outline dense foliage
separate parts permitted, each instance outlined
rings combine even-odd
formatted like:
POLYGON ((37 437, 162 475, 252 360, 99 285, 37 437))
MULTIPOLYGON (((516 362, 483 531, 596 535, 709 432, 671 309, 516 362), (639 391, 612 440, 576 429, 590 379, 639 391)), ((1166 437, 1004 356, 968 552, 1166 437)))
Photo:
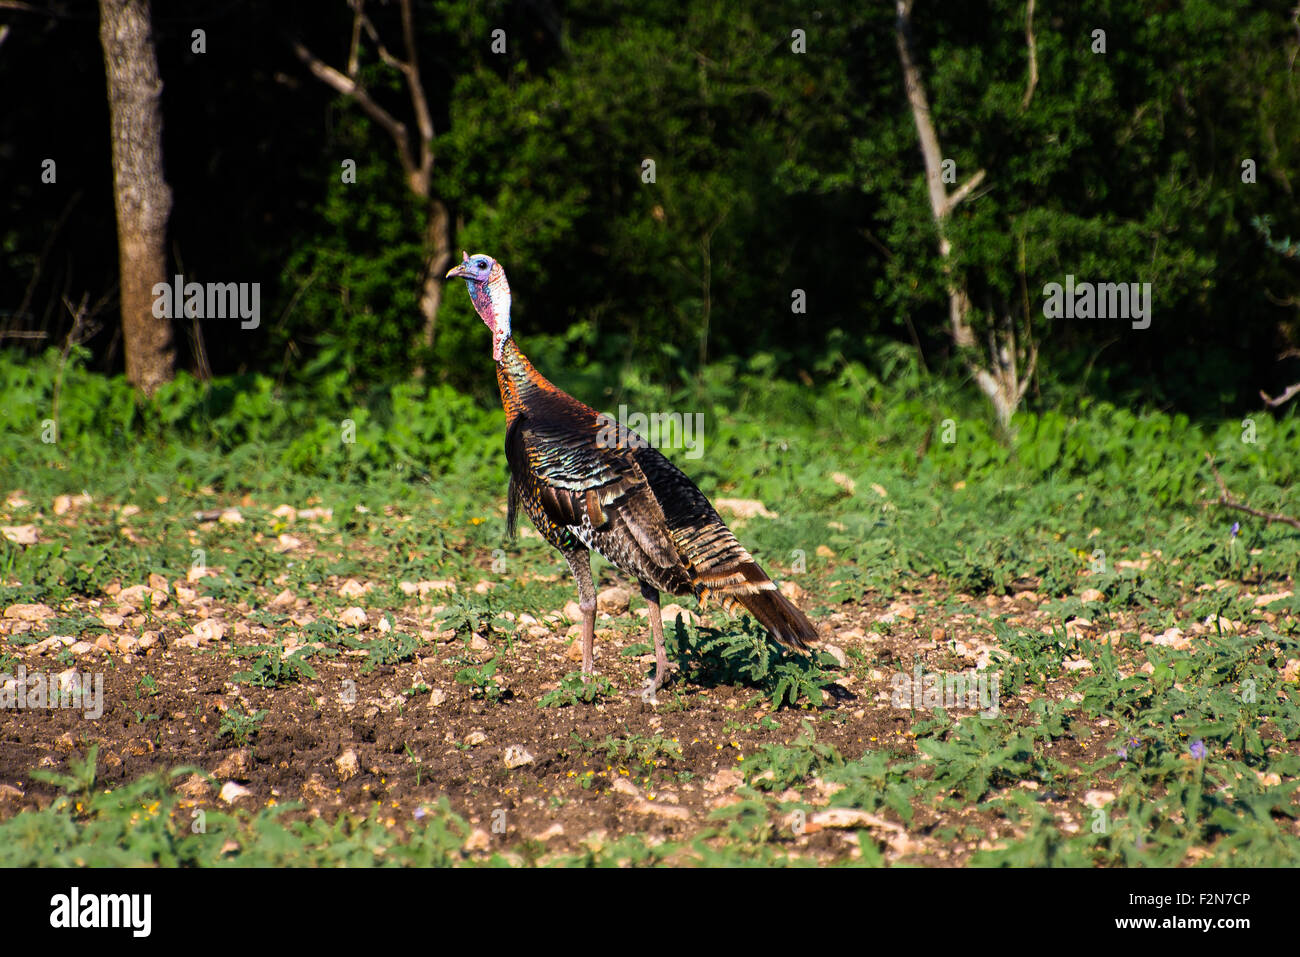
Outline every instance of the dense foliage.
MULTIPOLYGON (((626 366, 659 381, 685 383, 716 358, 769 356, 765 374, 810 380, 835 356, 881 371, 895 341, 919 348, 927 371, 962 377, 944 328, 947 303, 913 120, 905 102, 890 5, 837 2, 808 6, 581 0, 559 3, 417 4, 420 65, 438 133, 433 190, 453 211, 455 247, 488 250, 506 263, 516 290, 516 332, 537 350, 551 349, 575 375, 593 367, 608 383, 626 366), (791 312, 793 290, 805 291, 807 313, 791 312), (495 29, 505 30, 506 53, 492 52, 495 29), (643 181, 644 160, 655 161, 654 183, 643 181)), ((1244 411, 1298 377, 1277 355, 1297 342, 1297 264, 1284 239, 1298 230, 1293 190, 1299 144, 1294 5, 1286 2, 1107 3, 1095 8, 1038 4, 1033 24, 1038 79, 1030 97, 1024 3, 991 1, 915 8, 915 44, 941 143, 960 183, 981 168, 987 179, 955 212, 951 230, 957 262, 981 317, 1029 316, 1042 354, 1029 408, 1044 411, 1083 391, 1123 406, 1139 399, 1197 415, 1244 411), (1154 321, 1146 331, 1121 320, 1045 320, 1041 289, 1069 274, 1092 281, 1153 283, 1154 321)), ((444 299, 432 357, 417 349, 425 212, 406 189, 391 141, 360 109, 311 77, 289 48, 296 37, 330 64, 346 63, 351 20, 345 3, 179 2, 154 5, 168 177, 174 189, 173 267, 191 279, 262 282, 262 323, 256 331, 217 321, 181 325, 183 363, 194 370, 296 378, 330 395, 342 373, 351 400, 406 379, 422 362, 436 380, 487 396, 486 339, 459 287, 444 299), (356 160, 356 184, 341 183, 340 162, 356 160), (206 52, 192 51, 192 30, 206 30, 206 52)), ((6 183, 0 227, 0 329, 64 340, 72 320, 61 299, 99 304, 99 332, 87 338, 92 368, 119 370, 113 221, 102 66, 93 11, 14 15, 0 59, 4 88, 24 90, 0 115, 0 178, 6 183), (57 159, 57 182, 41 183, 41 160, 57 159)), ((379 102, 409 123, 409 102, 368 41, 362 44, 363 74, 379 102)), ((368 7, 381 36, 400 37, 394 5, 368 7)), ((6 348, 44 347, 28 338, 4 340, 6 348)))

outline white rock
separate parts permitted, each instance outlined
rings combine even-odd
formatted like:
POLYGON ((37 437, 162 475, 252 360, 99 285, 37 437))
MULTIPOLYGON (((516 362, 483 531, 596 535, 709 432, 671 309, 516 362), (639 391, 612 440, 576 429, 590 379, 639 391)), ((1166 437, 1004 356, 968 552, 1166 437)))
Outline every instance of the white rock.
POLYGON ((373 585, 370 583, 363 584, 354 579, 348 578, 339 588, 337 593, 340 597, 347 598, 356 598, 361 596, 372 589, 373 585))
POLYGON ((359 769, 359 762, 355 751, 349 747, 336 758, 335 765, 338 774, 342 781, 347 781, 358 773, 359 769))
POLYGON ((252 797, 252 792, 248 789, 233 781, 227 781, 222 787, 219 795, 221 800, 226 803, 231 804, 242 798, 252 797))
POLYGON ((4 618, 33 622, 40 621, 54 616, 54 610, 45 604, 37 603, 20 603, 12 605, 5 609, 4 618))
POLYGON ((223 622, 210 618, 199 620, 193 627, 192 632, 201 642, 219 640, 226 635, 226 626, 223 622))
POLYGON ((521 745, 513 745, 505 748, 504 759, 505 766, 509 769, 513 769, 533 763, 535 760, 534 756, 521 745))
POLYGON ((367 622, 367 616, 365 611, 359 607, 354 606, 346 609, 338 614, 338 621, 342 624, 347 626, 360 628, 365 626, 367 622))

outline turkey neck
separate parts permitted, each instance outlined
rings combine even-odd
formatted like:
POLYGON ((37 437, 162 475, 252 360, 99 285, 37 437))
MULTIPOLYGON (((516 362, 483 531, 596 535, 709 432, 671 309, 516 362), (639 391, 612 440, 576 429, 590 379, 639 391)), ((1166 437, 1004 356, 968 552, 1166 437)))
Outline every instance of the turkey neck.
POLYGON ((522 414, 532 415, 547 411, 575 413, 594 422, 595 412, 560 390, 539 373, 529 360, 519 349, 512 337, 506 339, 502 346, 502 356, 497 365, 497 379, 508 428, 522 414))

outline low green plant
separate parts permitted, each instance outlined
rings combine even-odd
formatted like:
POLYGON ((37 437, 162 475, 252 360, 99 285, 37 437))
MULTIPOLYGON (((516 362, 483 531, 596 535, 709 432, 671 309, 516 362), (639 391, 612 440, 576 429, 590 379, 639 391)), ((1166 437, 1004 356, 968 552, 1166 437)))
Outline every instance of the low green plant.
POLYGON ((269 713, 269 709, 260 709, 250 714, 243 711, 238 705, 228 709, 224 712, 219 724, 218 738, 230 738, 237 747, 242 747, 248 744, 259 732, 261 724, 269 713))

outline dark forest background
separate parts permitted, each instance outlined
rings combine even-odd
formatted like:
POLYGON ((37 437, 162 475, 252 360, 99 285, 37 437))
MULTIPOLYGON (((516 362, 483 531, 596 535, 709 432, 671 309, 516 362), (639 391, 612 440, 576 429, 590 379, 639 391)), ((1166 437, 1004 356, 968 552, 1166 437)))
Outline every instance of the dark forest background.
MULTIPOLYGON (((918 140, 900 69, 894 3, 553 2, 416 3, 417 62, 436 133, 429 195, 447 208, 450 247, 491 253, 505 264, 515 293, 515 336, 583 368, 686 383, 713 362, 733 358, 812 386, 842 359, 874 367, 911 351, 927 374, 967 379, 947 328, 948 298, 918 140), (791 312, 794 289, 805 291, 807 312, 791 312), (505 53, 493 52, 493 30, 504 30, 505 53), (643 160, 655 161, 655 182, 643 182, 643 160)), ((1201 415, 1235 415, 1300 379, 1300 267, 1295 189, 1300 183, 1297 10, 1293 1, 1038 3, 1032 18, 1036 80, 1030 87, 1025 2, 918 4, 911 35, 936 130, 959 185, 978 169, 987 174, 951 215, 954 270, 969 291, 978 326, 1012 319, 1040 352, 1024 405, 1044 408, 1084 395, 1201 415), (1042 287, 1069 275, 1092 281, 1153 283, 1154 318, 1146 331, 1121 320, 1044 319, 1042 287)), ((201 377, 259 373, 309 387, 331 375, 359 391, 421 375, 490 401, 489 340, 458 283, 446 290, 428 348, 419 307, 430 209, 409 191, 392 139, 361 107, 312 75, 292 44, 343 70, 355 19, 347 3, 166 0, 153 4, 154 37, 162 82, 163 158, 174 201, 168 234, 169 271, 192 281, 261 283, 262 325, 250 332, 233 321, 176 322, 177 366, 201 377), (356 184, 340 181, 343 160, 356 160, 356 184), (193 52, 193 30, 204 30, 205 52, 193 52)), ((92 370, 123 370, 108 109, 95 3, 0 4, 0 205, 0 347, 12 355, 65 347, 78 301, 92 314, 77 335, 92 370), (57 182, 40 181, 45 158, 57 160, 57 182)), ((358 73, 376 103, 414 129, 407 87, 363 34, 358 73)), ((381 42, 402 53, 399 6, 372 1, 364 9, 381 42)))

